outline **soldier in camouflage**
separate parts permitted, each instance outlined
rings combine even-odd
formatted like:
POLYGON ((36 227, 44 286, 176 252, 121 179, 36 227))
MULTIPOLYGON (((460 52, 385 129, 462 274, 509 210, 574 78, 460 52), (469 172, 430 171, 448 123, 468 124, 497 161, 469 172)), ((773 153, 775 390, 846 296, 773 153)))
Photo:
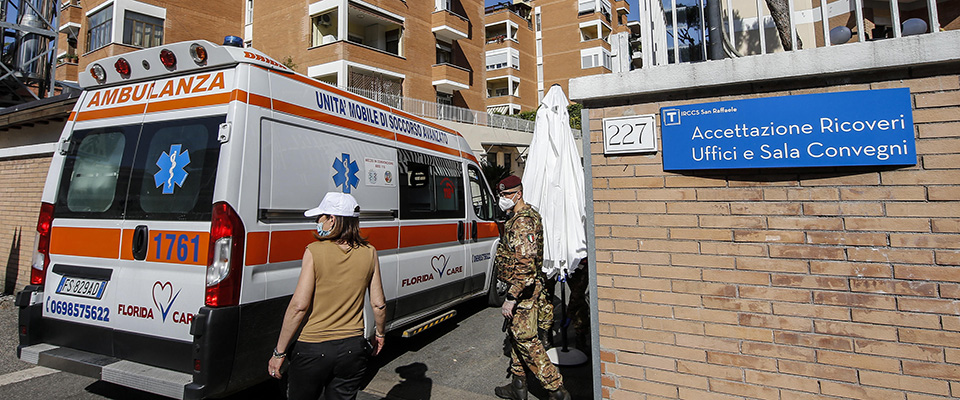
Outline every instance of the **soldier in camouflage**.
POLYGON ((527 400, 526 367, 550 393, 550 399, 569 400, 571 395, 563 388, 562 378, 557 367, 550 362, 543 344, 537 336, 544 290, 540 269, 543 257, 543 231, 540 215, 523 201, 521 181, 518 177, 511 175, 501 181, 498 186, 500 194, 500 206, 504 211, 513 212, 513 216, 506 222, 503 236, 498 247, 495 262, 498 279, 509 286, 501 311, 503 315, 509 322, 509 340, 511 344, 511 364, 508 371, 512 378, 511 383, 496 388, 495 393, 500 398, 520 400, 527 400))

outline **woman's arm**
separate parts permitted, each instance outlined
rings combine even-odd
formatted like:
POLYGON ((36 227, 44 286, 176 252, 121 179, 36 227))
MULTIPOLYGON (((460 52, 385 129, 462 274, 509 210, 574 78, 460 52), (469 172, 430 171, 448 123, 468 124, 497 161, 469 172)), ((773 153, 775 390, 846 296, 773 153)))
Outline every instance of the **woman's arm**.
MULTIPOLYGON (((315 286, 315 282, 312 255, 307 249, 303 256, 298 282, 285 314, 275 351, 285 353, 302 321, 312 303, 315 286)), ((280 378, 279 370, 284 357, 274 357, 269 360, 268 371, 272 377, 280 378)))
POLYGON ((381 279, 379 259, 375 250, 373 258, 374 264, 373 276, 370 282, 369 291, 371 304, 373 308, 375 323, 375 335, 372 341, 373 347, 373 355, 377 355, 381 350, 384 344, 385 324, 385 310, 386 304, 381 279))

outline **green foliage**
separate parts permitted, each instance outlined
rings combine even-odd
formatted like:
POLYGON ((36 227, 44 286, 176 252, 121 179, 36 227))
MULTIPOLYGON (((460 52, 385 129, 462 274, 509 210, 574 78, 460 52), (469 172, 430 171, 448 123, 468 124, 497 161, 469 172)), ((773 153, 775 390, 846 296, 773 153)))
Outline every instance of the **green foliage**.
POLYGON ((293 60, 291 56, 286 56, 288 57, 284 58, 281 64, 288 68, 295 71, 298 66, 293 60))
POLYGON ((496 184, 501 180, 509 176, 510 172, 506 167, 498 165, 494 163, 487 162, 483 162, 481 167, 484 175, 490 188, 496 188, 496 184))
POLYGON ((516 115, 517 118, 530 121, 535 121, 536 115, 536 110, 532 110, 528 111, 523 111, 516 115))
POLYGON ((570 121, 570 127, 577 130, 581 130, 581 116, 582 104, 577 103, 573 103, 567 107, 568 112, 570 121))

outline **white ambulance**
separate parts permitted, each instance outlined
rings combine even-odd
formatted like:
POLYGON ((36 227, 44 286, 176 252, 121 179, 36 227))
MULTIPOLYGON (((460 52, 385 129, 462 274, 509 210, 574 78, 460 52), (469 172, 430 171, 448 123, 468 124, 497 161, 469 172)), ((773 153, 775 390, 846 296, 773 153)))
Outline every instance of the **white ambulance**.
POLYGON ((30 285, 16 298, 20 311, 20 359, 173 398, 192 399, 224 395, 267 379, 266 364, 277 338, 282 316, 296 283, 304 247, 314 239, 315 223, 302 213, 316 205, 328 190, 354 194, 361 206, 361 228, 379 252, 389 329, 394 330, 433 318, 457 303, 476 297, 497 295, 491 271, 498 234, 495 200, 465 139, 447 128, 297 74, 256 50, 196 41, 165 45, 94 61, 81 73, 80 84, 85 88, 64 129, 44 189, 30 285))

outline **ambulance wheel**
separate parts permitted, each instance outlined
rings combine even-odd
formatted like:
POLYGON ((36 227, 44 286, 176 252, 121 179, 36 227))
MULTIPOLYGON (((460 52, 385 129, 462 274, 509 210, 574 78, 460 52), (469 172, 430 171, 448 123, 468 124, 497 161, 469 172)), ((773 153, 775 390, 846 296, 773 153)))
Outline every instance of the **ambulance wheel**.
POLYGON ((505 296, 500 295, 500 293, 506 293, 507 289, 508 289, 506 284, 500 281, 494 276, 492 276, 488 296, 488 304, 493 307, 500 307, 505 300, 505 296))

